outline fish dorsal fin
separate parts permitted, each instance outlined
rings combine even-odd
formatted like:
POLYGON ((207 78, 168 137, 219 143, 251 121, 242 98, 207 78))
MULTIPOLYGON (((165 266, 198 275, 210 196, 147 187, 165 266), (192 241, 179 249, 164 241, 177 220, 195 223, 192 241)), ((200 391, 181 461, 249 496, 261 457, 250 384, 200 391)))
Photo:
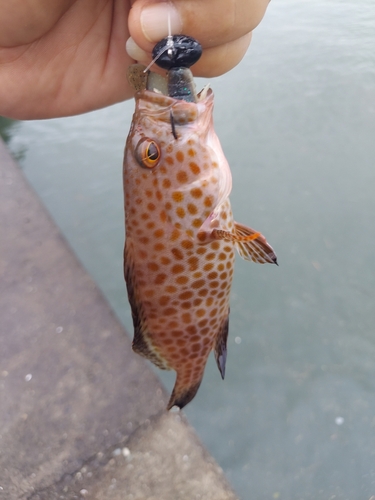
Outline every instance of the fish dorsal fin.
POLYGON ((225 370, 227 354, 227 342, 229 327, 229 312, 227 317, 224 321, 220 330, 216 338, 215 345, 215 352, 214 352, 217 365, 219 369, 222 378, 224 381, 225 374, 225 370))
POLYGON ((214 238, 228 240, 234 242, 240 256, 246 260, 251 260, 257 263, 270 263, 277 264, 277 257, 272 247, 268 243, 263 235, 259 232, 238 222, 234 222, 234 228, 233 232, 216 229, 212 230, 212 235, 214 238))

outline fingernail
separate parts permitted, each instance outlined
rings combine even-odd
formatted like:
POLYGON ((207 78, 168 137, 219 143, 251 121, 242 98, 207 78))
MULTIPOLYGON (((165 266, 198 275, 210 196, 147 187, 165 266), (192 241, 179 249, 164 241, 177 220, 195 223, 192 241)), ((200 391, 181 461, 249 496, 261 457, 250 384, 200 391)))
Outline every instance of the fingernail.
POLYGON ((157 42, 168 35, 168 19, 170 19, 171 30, 172 34, 177 34, 181 32, 182 28, 182 22, 178 12, 174 6, 170 3, 163 2, 160 3, 149 5, 144 8, 141 13, 141 24, 143 33, 146 39, 152 42, 157 42))
POLYGON ((129 56, 133 59, 137 61, 146 61, 149 59, 149 55, 135 43, 135 41, 131 37, 127 40, 126 45, 126 50, 129 56))

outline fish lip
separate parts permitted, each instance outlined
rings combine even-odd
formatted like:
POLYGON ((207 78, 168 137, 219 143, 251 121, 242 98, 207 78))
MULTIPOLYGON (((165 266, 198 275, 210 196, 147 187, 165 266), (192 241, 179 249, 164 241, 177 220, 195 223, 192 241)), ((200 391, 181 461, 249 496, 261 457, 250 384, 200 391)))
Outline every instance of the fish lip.
MULTIPOLYGON (((144 100, 153 104, 159 105, 164 108, 181 105, 188 107, 193 107, 200 103, 206 103, 212 101, 214 97, 213 91, 210 87, 202 99, 200 99, 196 102, 188 102, 165 95, 161 93, 148 90, 144 89, 136 92, 135 96, 136 100, 144 100)), ((197 95, 199 96, 203 91, 202 91, 197 95)))
POLYGON ((136 113, 139 113, 149 119, 169 123, 171 122, 171 114, 176 125, 187 125, 195 123, 204 116, 210 115, 212 111, 214 95, 212 91, 207 92, 202 100, 196 102, 189 102, 171 97, 166 95, 148 90, 142 90, 137 92, 135 96, 136 102, 136 113))

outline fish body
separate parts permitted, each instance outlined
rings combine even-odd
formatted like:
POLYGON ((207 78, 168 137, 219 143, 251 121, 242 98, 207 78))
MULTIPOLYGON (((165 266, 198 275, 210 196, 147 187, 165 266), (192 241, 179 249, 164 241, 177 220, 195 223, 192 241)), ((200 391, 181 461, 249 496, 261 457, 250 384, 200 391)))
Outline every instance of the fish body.
POLYGON ((231 173, 213 126, 213 92, 203 90, 197 102, 188 102, 147 90, 143 90, 136 93, 136 107, 125 150, 124 175, 126 240, 124 254, 124 272, 134 324, 133 349, 163 369, 174 369, 178 375, 168 406, 185 406, 195 395, 201 382, 208 356, 213 349, 221 375, 224 379, 229 317, 229 299, 233 273, 235 246, 243 258, 260 262, 276 263, 276 256, 263 236, 250 228, 234 222, 229 199, 232 184, 231 173))

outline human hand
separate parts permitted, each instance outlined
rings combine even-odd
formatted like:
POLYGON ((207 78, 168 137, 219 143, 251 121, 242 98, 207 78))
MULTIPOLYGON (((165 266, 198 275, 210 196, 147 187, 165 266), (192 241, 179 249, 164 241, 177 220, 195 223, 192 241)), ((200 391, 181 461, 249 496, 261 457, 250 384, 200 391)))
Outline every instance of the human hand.
POLYGON ((251 38, 251 32, 263 17, 269 0, 174 0, 173 4, 150 0, 46 0, 0 0, 0 115, 18 119, 49 118, 83 113, 130 98, 134 92, 127 82, 126 68, 136 60, 147 62, 151 60, 151 51, 156 42, 168 34, 167 13, 169 9, 173 34, 180 33, 192 36, 202 44, 203 52, 202 59, 192 68, 194 75, 210 77, 219 75, 233 68, 245 54, 251 38))

